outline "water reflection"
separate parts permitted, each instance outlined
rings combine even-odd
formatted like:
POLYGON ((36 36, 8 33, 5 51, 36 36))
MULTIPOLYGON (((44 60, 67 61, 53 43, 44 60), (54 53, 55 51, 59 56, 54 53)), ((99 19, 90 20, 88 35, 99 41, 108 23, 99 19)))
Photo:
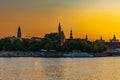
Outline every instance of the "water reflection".
POLYGON ((61 66, 62 62, 63 64, 62 59, 56 59, 50 58, 46 61, 42 61, 41 65, 43 66, 41 68, 42 72, 43 72, 41 77, 44 77, 44 79, 48 80, 46 79, 55 80, 60 80, 64 78, 62 76, 64 75, 63 71, 64 72, 63 68, 64 69, 62 64, 61 66))
POLYGON ((114 58, 0 58, 0 80, 119 80, 120 78, 120 58, 118 57, 114 58))

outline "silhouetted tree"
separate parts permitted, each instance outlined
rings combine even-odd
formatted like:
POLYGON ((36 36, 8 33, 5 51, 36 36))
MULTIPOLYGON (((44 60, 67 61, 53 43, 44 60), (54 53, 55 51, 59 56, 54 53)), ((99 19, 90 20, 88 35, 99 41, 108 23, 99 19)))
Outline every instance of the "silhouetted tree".
POLYGON ((49 33, 51 34, 46 34, 42 40, 41 42, 44 49, 49 50, 47 51, 53 50, 60 51, 61 49, 61 47, 59 43, 59 38, 58 33, 49 33))
POLYGON ((28 51, 30 46, 30 42, 29 39, 23 39, 22 42, 22 50, 24 51, 28 51))
POLYGON ((41 48, 41 42, 39 41, 31 41, 29 48, 30 51, 39 51, 41 48))
POLYGON ((4 50, 3 49, 3 44, 4 46, 3 41, 4 40, 0 40, 0 51, 4 50))
POLYGON ((21 51, 22 49, 22 41, 21 41, 18 39, 13 42, 15 50, 17 50, 21 51))

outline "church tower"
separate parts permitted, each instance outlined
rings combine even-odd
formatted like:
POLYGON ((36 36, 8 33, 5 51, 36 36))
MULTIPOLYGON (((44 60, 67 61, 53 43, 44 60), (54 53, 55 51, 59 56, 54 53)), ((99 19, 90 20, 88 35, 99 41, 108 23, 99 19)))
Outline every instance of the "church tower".
POLYGON ((61 24, 59 22, 58 30, 58 34, 62 33, 61 32, 61 24))
POLYGON ((116 38, 115 33, 113 39, 116 40, 116 38))
POLYGON ((85 39, 87 42, 88 40, 88 36, 86 34, 85 39))
POLYGON ((64 33, 61 28, 61 24, 59 22, 58 31, 59 41, 60 45, 64 45, 63 44, 65 40, 65 36, 64 33))
POLYGON ((101 40, 103 40, 102 35, 100 39, 101 40))
POLYGON ((17 38, 21 38, 22 35, 20 26, 18 27, 17 38))
POLYGON ((73 39, 73 34, 71 29, 70 34, 70 39, 73 39))

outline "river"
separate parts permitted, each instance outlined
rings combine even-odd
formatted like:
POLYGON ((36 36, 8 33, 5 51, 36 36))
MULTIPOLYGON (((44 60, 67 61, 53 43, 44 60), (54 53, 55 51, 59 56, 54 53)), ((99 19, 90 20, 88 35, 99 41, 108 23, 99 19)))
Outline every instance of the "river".
POLYGON ((120 57, 104 57, 102 58, 0 58, 0 80, 120 80, 120 57))

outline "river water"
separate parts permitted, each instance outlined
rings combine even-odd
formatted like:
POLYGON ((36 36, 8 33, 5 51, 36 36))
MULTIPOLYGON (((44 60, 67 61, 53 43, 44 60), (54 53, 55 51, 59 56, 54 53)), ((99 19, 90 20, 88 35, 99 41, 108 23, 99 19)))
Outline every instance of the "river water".
POLYGON ((108 57, 106 58, 0 58, 0 80, 120 80, 120 57, 108 57))

